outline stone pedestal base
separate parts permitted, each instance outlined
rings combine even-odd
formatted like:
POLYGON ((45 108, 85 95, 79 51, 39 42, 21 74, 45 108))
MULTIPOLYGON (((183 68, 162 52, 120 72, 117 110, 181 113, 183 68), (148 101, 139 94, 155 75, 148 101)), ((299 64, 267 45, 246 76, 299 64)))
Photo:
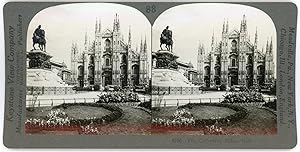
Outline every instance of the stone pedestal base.
POLYGON ((52 56, 45 52, 38 49, 34 50, 34 49, 28 52, 27 53, 27 57, 29 60, 29 69, 51 69, 50 57, 51 59, 52 57, 52 56))
POLYGON ((64 87, 68 86, 56 73, 51 70, 43 69, 39 69, 35 68, 37 69, 27 69, 27 76, 26 74, 27 80, 27 86, 45 87, 64 87))
POLYGON ((160 51, 156 52, 156 68, 163 69, 177 69, 178 67, 178 63, 177 65, 176 59, 179 57, 177 56, 173 53, 169 51, 163 50, 158 50, 160 51))
POLYGON ((185 77, 183 73, 179 72, 178 70, 168 69, 153 69, 152 72, 152 84, 153 86, 166 87, 194 87, 194 85, 185 77))

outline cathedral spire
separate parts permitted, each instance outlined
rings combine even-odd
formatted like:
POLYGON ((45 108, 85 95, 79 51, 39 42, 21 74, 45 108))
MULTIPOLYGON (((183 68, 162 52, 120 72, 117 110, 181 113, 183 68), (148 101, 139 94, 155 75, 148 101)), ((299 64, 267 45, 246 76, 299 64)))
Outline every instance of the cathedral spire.
POLYGON ((147 48, 147 43, 146 36, 145 34, 144 46, 144 50, 142 51, 146 52, 147 48))
POLYGON ((78 52, 77 43, 73 42, 72 43, 72 50, 71 48, 72 53, 74 56, 75 57, 76 56, 78 52))
POLYGON ((203 55, 203 48, 202 50, 203 46, 203 43, 202 45, 200 41, 199 40, 198 51, 198 58, 199 56, 199 55, 203 55))
POLYGON ((229 25, 228 20, 227 18, 226 29, 226 33, 230 32, 229 31, 229 25))
POLYGON ((128 40, 128 47, 131 48, 131 26, 129 26, 128 40))
POLYGON ((241 32, 247 32, 247 23, 246 16, 244 13, 243 18, 243 19, 241 23, 241 32))
POLYGON ((75 45, 76 53, 78 53, 78 46, 76 41, 74 44, 75 45))
POLYGON ((98 27, 98 31, 100 34, 101 30, 101 18, 99 18, 98 27))
POLYGON ((273 49, 272 38, 273 37, 271 37, 269 49, 269 54, 271 54, 273 49))
POLYGON ((98 22, 96 17, 95 29, 95 33, 97 33, 98 29, 98 22))
POLYGON ((119 15, 118 17, 117 21, 118 20, 117 24, 118 32, 120 30, 120 26, 119 15))
POLYGON ((240 28, 240 32, 244 31, 243 30, 243 22, 241 20, 240 28))
POLYGON ((269 40, 267 39, 266 49, 266 53, 270 52, 269 51, 269 40))
POLYGON ((116 27, 116 18, 114 18, 113 27, 113 31, 115 31, 116 27))
POLYGON ((141 41, 140 48, 140 52, 143 52, 143 40, 141 35, 141 41))
POLYGON ((222 33, 225 33, 225 19, 224 17, 223 26, 222 33))
POLYGON ((243 16, 243 23, 246 23, 246 17, 244 13, 243 16))
POLYGON ((114 28, 113 26, 114 31, 118 31, 119 33, 120 29, 120 26, 119 17, 117 13, 115 15, 114 24, 114 28))
POLYGON ((119 17, 117 13, 116 12, 116 16, 117 24, 119 21, 119 17))
POLYGON ((91 40, 88 36, 88 49, 90 49, 91 44, 91 40))
POLYGON ((211 46, 215 45, 214 44, 214 28, 213 30, 212 39, 211 46))
POLYGON ((85 43, 83 44, 87 45, 88 37, 87 39, 88 35, 87 37, 87 31, 85 34, 85 43))
POLYGON ((115 32, 120 30, 120 26, 118 14, 116 12, 115 16, 113 28, 113 32, 114 30, 115 32))
POLYGON ((72 40, 71 51, 71 55, 75 54, 75 50, 74 43, 72 40))
POLYGON ((254 48, 257 49, 258 40, 257 27, 256 28, 256 29, 254 41, 254 48))
POLYGON ((89 46, 88 37, 88 35, 86 31, 85 36, 84 49, 84 51, 87 51, 89 46))

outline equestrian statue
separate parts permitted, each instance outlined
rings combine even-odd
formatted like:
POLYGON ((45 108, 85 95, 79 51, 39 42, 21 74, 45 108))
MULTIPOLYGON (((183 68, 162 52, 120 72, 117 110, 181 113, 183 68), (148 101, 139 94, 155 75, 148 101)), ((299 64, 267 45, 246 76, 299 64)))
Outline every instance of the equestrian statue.
POLYGON ((169 30, 169 26, 167 26, 163 31, 161 34, 160 41, 160 46, 161 50, 163 50, 162 48, 162 44, 165 44, 165 46, 167 50, 172 52, 173 47, 172 32, 173 31, 169 30))
POLYGON ((39 49, 42 51, 46 52, 46 45, 45 32, 42 28, 41 30, 41 25, 39 25, 35 30, 33 34, 33 38, 32 36, 33 42, 33 49, 36 50, 35 45, 36 44, 38 44, 39 49))

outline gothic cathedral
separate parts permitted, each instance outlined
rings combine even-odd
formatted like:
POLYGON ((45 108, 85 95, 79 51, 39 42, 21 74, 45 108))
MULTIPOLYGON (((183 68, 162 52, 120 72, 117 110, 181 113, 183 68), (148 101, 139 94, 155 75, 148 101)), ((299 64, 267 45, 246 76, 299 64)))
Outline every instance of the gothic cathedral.
POLYGON ((210 51, 206 53, 203 45, 199 43, 198 52, 197 67, 199 83, 207 87, 220 85, 223 84, 227 86, 240 85, 244 85, 249 88, 254 85, 258 85, 260 86, 267 85, 271 85, 275 80, 274 76, 275 70, 274 72, 275 67, 274 63, 273 50, 272 37, 270 42, 271 43, 267 42, 265 52, 262 48, 261 50, 257 48, 258 39, 257 28, 255 34, 254 43, 251 44, 247 29, 247 21, 245 15, 244 15, 240 25, 240 30, 235 30, 229 31, 228 21, 223 23, 222 37, 220 42, 215 41, 214 35, 213 33, 210 51))
POLYGON ((136 50, 133 49, 131 43, 132 42, 131 35, 131 30, 129 26, 128 40, 127 44, 123 38, 121 33, 119 16, 116 14, 113 24, 113 29, 106 29, 102 31, 101 26, 101 21, 96 20, 95 29, 95 37, 92 42, 88 40, 87 34, 85 35, 84 48, 81 54, 76 43, 72 44, 71 53, 71 80, 72 84, 81 87, 96 85, 102 86, 113 85, 122 87, 129 86, 147 86, 149 82, 147 47, 146 37, 143 43, 143 39, 141 41, 139 53, 136 46, 136 50))

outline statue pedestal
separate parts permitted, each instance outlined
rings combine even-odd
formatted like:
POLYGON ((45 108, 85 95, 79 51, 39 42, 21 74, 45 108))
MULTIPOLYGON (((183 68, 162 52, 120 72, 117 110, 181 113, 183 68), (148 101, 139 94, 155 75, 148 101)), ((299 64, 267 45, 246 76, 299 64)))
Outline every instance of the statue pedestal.
POLYGON ((52 56, 45 52, 38 49, 34 49, 28 52, 27 53, 27 57, 29 60, 29 69, 51 69, 50 57, 51 59, 52 57, 52 56))
POLYGON ((152 71, 152 86, 161 87, 193 87, 194 85, 185 77, 183 73, 178 70, 178 65, 177 61, 176 61, 179 57, 173 53, 165 50, 159 50, 153 54, 156 60, 156 66, 152 71))
MULTIPOLYGON (((28 52, 27 53, 27 57, 29 60, 29 66, 26 72, 27 82, 27 87, 30 87, 34 89, 37 89, 42 87, 49 91, 49 87, 55 87, 63 89, 67 89, 66 87, 69 87, 61 78, 57 73, 51 69, 51 64, 50 59, 53 57, 46 52, 45 52, 38 49, 34 49, 28 52)), ((68 89, 70 90, 72 90, 73 89, 68 89)), ((51 90, 50 93, 51 95, 51 90)))
POLYGON ((160 50, 156 52, 156 60, 157 58, 156 64, 156 68, 163 69, 177 69, 178 67, 178 63, 177 65, 176 59, 179 57, 173 53, 169 51, 164 50, 160 50))

